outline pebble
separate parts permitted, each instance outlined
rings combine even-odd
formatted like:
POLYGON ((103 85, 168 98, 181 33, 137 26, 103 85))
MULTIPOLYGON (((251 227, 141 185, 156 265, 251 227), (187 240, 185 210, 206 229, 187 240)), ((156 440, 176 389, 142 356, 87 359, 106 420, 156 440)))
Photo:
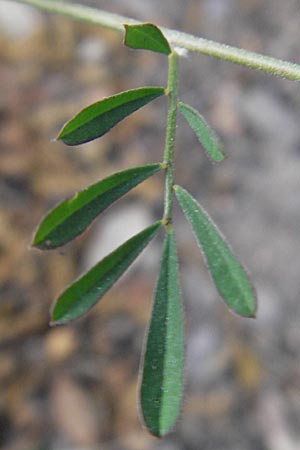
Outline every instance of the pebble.
MULTIPOLYGON (((137 203, 125 206, 117 204, 113 206, 114 210, 112 210, 100 218, 98 222, 94 224, 93 233, 89 242, 85 249, 84 256, 84 268, 87 269, 94 265, 105 256, 134 235, 150 225, 154 222, 149 209, 137 203)), ((148 247, 143 255, 142 264, 142 269, 151 268, 157 264, 156 253, 157 253, 153 247, 148 247)))
POLYGON ((34 31, 43 25, 43 17, 41 13, 37 10, 33 8, 26 5, 19 4, 12 1, 2 0, 0 3, 0 30, 6 34, 10 39, 23 39, 31 35, 33 31, 34 31))

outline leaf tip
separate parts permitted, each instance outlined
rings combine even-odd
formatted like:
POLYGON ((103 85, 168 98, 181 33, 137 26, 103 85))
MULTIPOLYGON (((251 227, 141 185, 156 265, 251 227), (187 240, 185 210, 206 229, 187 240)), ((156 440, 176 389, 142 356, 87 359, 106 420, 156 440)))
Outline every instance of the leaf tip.
POLYGON ((38 240, 37 232, 33 237, 31 242, 30 244, 30 248, 34 248, 37 249, 42 250, 43 248, 41 244, 42 244, 42 242, 39 238, 38 240))
POLYGON ((248 318, 253 319, 257 319, 257 302, 255 301, 254 307, 252 312, 251 313, 248 317, 248 318))
POLYGON ((56 247, 50 239, 39 239, 36 237, 34 237, 34 239, 32 243, 31 242, 31 247, 41 250, 50 250, 56 248, 56 247))
POLYGON ((67 132, 66 128, 71 121, 72 119, 71 120, 66 122, 62 127, 55 138, 52 140, 55 142, 62 141, 66 144, 68 145, 68 143, 65 139, 67 132))
POLYGON ((174 428, 175 424, 174 424, 166 429, 162 429, 159 425, 155 426, 154 424, 148 422, 143 413, 144 412, 139 412, 140 421, 142 426, 151 435, 156 438, 161 439, 167 435, 167 434, 171 433, 174 428))
POLYGON ((28 243, 28 248, 27 246, 28 250, 36 249, 39 250, 41 249, 39 247, 35 240, 35 236, 33 236, 32 241, 28 243))
POLYGON ((56 310, 58 304, 59 298, 53 302, 53 303, 50 309, 50 319, 49 324, 51 327, 56 326, 62 324, 61 316, 60 318, 59 315, 56 310))
POLYGON ((41 249, 38 244, 33 241, 29 244, 29 248, 31 249, 35 249, 39 250, 41 249))
POLYGON ((223 297, 221 296, 225 302, 230 311, 231 311, 239 316, 239 317, 247 319, 256 319, 257 317, 257 298, 255 292, 253 298, 252 296, 251 304, 246 307, 246 305, 239 305, 240 307, 235 308, 223 297))
MULTIPOLYGON (((254 287, 251 282, 252 288, 253 300, 252 307, 247 317, 250 319, 256 319, 257 317, 258 302, 257 297, 257 293, 255 287, 254 287)), ((249 281, 250 283, 250 280, 249 281)))
POLYGON ((52 328, 53 327, 66 324, 69 321, 60 317, 55 314, 55 308, 56 304, 55 304, 50 312, 50 319, 49 324, 52 328))
POLYGON ((54 139, 56 141, 60 140, 64 131, 64 130, 66 123, 64 123, 63 126, 62 125, 57 135, 54 139))
POLYGON ((155 427, 144 422, 146 421, 142 419, 142 424, 153 437, 160 439, 164 438, 165 436, 173 432, 176 425, 176 423, 174 423, 170 426, 166 427, 160 426, 155 427))
POLYGON ((167 433, 161 432, 157 430, 152 430, 148 428, 147 427, 148 432, 154 437, 160 439, 164 437, 167 433))
POLYGON ((55 327, 65 325, 70 321, 62 319, 60 320, 50 319, 49 324, 50 327, 55 327))

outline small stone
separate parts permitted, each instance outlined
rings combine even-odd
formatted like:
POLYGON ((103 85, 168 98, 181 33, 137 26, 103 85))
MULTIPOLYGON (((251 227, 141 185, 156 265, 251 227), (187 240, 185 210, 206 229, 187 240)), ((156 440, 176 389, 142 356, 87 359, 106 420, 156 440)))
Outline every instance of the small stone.
POLYGON ((56 363, 64 361, 74 353, 78 345, 78 342, 74 330, 70 328, 57 328, 51 330, 48 335, 46 341, 46 355, 50 361, 56 363))
POLYGON ((51 400, 51 415, 53 419, 54 425, 64 442, 72 443, 76 447, 90 447, 94 445, 98 442, 99 434, 102 428, 101 424, 98 420, 98 413, 90 393, 68 376, 62 375, 55 379, 52 391, 51 400))
POLYGON ((21 5, 13 2, 12 1, 2 0, 0 4, 0 29, 6 33, 10 38, 21 39, 25 38, 33 33, 34 30, 41 26, 42 22, 42 15, 36 10, 25 5, 21 5))

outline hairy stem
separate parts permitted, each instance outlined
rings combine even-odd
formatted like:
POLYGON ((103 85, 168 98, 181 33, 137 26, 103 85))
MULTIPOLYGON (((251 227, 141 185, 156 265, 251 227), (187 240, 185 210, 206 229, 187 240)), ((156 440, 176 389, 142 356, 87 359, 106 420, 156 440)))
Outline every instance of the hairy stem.
MULTIPOLYGON (((188 50, 211 56, 254 69, 260 70, 269 74, 293 80, 300 81, 300 65, 237 48, 195 36, 175 30, 161 27, 161 29, 170 43, 188 50)), ((136 24, 141 22, 130 18, 77 4, 71 4, 63 1, 49 0, 16 0, 20 3, 31 5, 43 10, 56 13, 80 20, 95 24, 121 32, 124 30, 123 24, 136 24)))
POLYGON ((166 138, 164 156, 164 163, 166 166, 165 200, 164 219, 167 225, 172 222, 173 208, 173 196, 174 174, 174 156, 175 142, 176 124, 177 112, 178 90, 177 86, 178 82, 178 55, 174 49, 169 56, 168 85, 167 89, 168 101, 168 114, 166 138))

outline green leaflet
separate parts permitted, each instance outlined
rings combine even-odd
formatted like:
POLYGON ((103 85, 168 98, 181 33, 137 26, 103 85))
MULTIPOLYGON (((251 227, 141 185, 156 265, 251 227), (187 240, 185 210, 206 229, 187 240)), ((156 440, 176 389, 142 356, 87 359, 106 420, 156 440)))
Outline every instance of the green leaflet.
POLYGON ((206 258, 209 269, 218 291, 221 296, 230 308, 238 314, 247 317, 255 317, 256 311, 256 298, 254 290, 250 282, 246 272, 234 255, 215 225, 212 220, 191 195, 180 186, 175 186, 174 188, 178 200, 187 218, 191 224, 201 247, 206 258))
POLYGON ((214 130, 209 126, 204 118, 197 110, 186 104, 182 102, 179 102, 178 105, 180 111, 196 134, 206 153, 213 161, 220 162, 226 157, 223 144, 220 139, 216 134, 214 130))
POLYGON ((56 140, 61 140, 68 145, 76 145, 85 143, 100 137, 106 133, 114 126, 123 119, 132 113, 166 92, 163 87, 144 87, 123 92, 113 96, 104 99, 85 108, 64 125, 56 140))
POLYGON ((98 302, 107 291, 120 277, 133 262, 141 252, 156 234, 162 225, 162 221, 158 221, 131 238, 103 259, 91 269, 72 284, 59 296, 54 305, 52 313, 52 324, 62 324, 75 319, 83 315, 93 306, 98 302))
POLYGON ((152 165, 141 166, 128 169, 114 174, 96 183, 77 193, 72 199, 63 201, 46 215, 39 226, 34 238, 33 246, 43 249, 53 249, 65 244, 83 232, 94 219, 104 210, 134 187, 161 169, 161 164, 150 164, 152 165))
POLYGON ((125 38, 124 43, 129 47, 137 49, 144 49, 168 55, 172 52, 169 44, 167 40, 161 31, 158 27, 150 23, 143 23, 145 24, 133 25, 124 25, 125 29, 125 38))
POLYGON ((160 437, 164 435, 174 426, 180 411, 183 392, 183 355, 184 351, 183 334, 183 313, 181 301, 181 293, 179 283, 178 263, 177 258, 174 232, 171 228, 166 234, 161 262, 160 273, 156 289, 150 325, 148 333, 143 362, 141 369, 142 375, 140 395, 141 410, 144 422, 149 431, 156 436, 160 437))

